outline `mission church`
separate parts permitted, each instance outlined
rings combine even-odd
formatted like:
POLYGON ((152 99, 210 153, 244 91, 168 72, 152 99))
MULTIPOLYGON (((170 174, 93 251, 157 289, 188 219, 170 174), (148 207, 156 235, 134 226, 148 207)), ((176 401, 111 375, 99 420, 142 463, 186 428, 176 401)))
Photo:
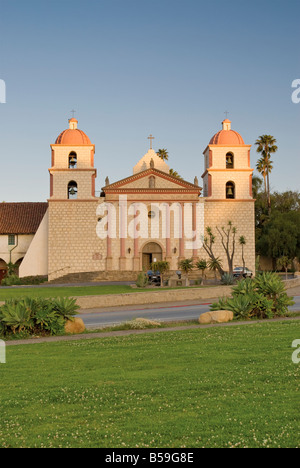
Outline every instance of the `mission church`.
MULTIPOLYGON (((215 235, 214 254, 222 260, 224 270, 227 270, 227 258, 219 236, 214 228, 226 226, 230 220, 237 229, 237 237, 245 236, 244 257, 248 268, 255 272, 254 203, 252 192, 252 170, 250 164, 251 145, 247 145, 240 134, 231 129, 231 122, 226 118, 222 123, 222 128, 210 140, 204 151, 203 189, 199 186, 198 175, 192 183, 171 175, 170 168, 165 160, 161 159, 152 147, 152 134, 150 138, 150 150, 134 165, 132 174, 121 180, 112 182, 107 178, 100 196, 96 196, 95 183, 97 172, 94 163, 95 147, 86 133, 78 128, 78 122, 74 117, 69 120, 69 128, 63 131, 51 145, 50 196, 46 203, 4 203, 0 205, 0 274, 10 260, 18 264, 20 277, 47 275, 50 281, 78 279, 106 280, 134 280, 140 271, 149 269, 153 261, 165 260, 169 262, 171 271, 176 271, 180 260, 192 258, 196 261, 208 257, 203 247, 203 237, 206 227, 211 227, 215 235)), ((237 241, 233 266, 243 266, 241 247, 237 241)), ((197 158, 194 165, 201 172, 201 160, 197 158)))

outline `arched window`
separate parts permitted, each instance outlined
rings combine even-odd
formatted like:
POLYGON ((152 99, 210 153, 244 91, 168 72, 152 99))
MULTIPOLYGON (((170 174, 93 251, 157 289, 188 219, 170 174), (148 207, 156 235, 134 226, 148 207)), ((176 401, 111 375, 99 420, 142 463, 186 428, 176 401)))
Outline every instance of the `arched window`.
POLYGON ((226 154, 226 169, 233 169, 234 167, 234 157, 233 153, 230 152, 226 154))
POLYGON ((230 181, 231 182, 227 182, 226 187, 226 199, 235 199, 235 186, 234 182, 230 181))
POLYGON ((77 183, 74 181, 70 181, 68 185, 68 199, 77 199, 77 183))
POLYGON ((75 152, 71 152, 69 155, 69 169, 73 169, 77 168, 77 154, 75 152))

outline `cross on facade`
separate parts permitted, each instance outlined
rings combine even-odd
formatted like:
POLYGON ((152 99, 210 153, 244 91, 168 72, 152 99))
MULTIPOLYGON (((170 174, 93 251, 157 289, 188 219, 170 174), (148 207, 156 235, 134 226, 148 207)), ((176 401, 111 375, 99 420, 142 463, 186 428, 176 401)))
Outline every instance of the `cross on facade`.
POLYGON ((156 138, 152 136, 152 134, 150 134, 150 136, 148 138, 150 141, 150 149, 152 149, 152 140, 153 140, 156 138))
POLYGON ((76 117, 75 116, 76 111, 74 110, 71 111, 72 115, 72 118, 76 117))
POLYGON ((228 118, 228 116, 229 112, 227 110, 225 113, 226 117, 227 120, 228 118))

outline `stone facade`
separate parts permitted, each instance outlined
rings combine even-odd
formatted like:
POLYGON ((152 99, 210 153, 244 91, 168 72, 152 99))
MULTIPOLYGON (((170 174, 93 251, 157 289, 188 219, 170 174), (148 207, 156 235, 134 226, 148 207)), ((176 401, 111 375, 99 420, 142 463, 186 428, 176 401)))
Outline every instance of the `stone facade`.
MULTIPOLYGON (((85 144, 79 145, 77 140, 72 144, 72 131, 77 131, 77 121, 71 119, 67 145, 58 141, 52 146, 52 164, 50 170, 49 226, 48 231, 48 273, 50 281, 79 273, 106 272, 111 279, 111 272, 137 272, 149 268, 153 260, 168 260, 172 271, 176 271, 180 260, 185 258, 208 259, 201 242, 207 226, 211 227, 216 237, 214 248, 215 256, 220 257, 226 270, 226 256, 215 226, 226 226, 230 220, 237 229, 236 253, 234 259, 234 266, 242 266, 242 250, 237 237, 245 235, 244 255, 247 267, 255 271, 254 203, 252 195, 252 170, 250 166, 250 147, 239 140, 224 144, 216 142, 209 144, 204 152, 203 197, 196 178, 194 184, 169 175, 169 165, 160 159, 154 150, 150 149, 134 167, 133 175, 111 184, 108 179, 100 197, 95 197, 95 180, 97 173, 94 167, 94 147, 86 136, 85 144), (70 191, 70 182, 76 182, 74 193, 70 191), (228 163, 228 152, 235 161, 228 163), (71 155, 75 156, 75 164, 71 165, 71 155), (199 242, 195 245, 193 230, 199 242)), ((231 135, 231 125, 222 123, 226 138, 231 135)))

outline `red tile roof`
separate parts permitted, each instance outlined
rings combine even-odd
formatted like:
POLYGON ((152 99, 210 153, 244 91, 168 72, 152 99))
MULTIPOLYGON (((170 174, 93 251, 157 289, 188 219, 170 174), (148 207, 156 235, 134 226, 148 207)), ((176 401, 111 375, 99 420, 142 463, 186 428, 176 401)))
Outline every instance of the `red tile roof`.
POLYGON ((9 234, 35 234, 45 214, 48 207, 48 203, 24 203, 4 203, 0 203, 0 235, 9 234))

